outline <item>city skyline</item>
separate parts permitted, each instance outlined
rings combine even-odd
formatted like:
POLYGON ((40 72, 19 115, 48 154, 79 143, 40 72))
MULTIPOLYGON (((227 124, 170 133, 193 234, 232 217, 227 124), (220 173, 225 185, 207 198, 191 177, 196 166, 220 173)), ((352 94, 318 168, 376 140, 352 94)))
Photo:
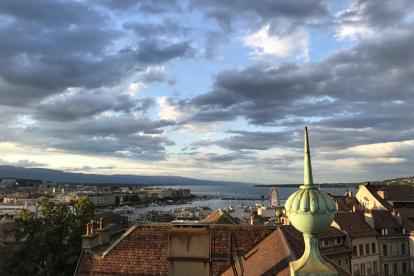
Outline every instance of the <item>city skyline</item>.
POLYGON ((414 1, 262 1, 255 3, 245 0, 229 1, 44 1, 1 1, 0 6, 0 35, 7 38, 0 42, 0 119, 3 129, 0 133, 0 165, 51 168, 74 172, 109 174, 175 175, 204 179, 261 183, 298 183, 302 182, 303 126, 309 126, 315 182, 353 182, 411 176, 414 159, 414 94, 412 82, 414 75, 414 1))

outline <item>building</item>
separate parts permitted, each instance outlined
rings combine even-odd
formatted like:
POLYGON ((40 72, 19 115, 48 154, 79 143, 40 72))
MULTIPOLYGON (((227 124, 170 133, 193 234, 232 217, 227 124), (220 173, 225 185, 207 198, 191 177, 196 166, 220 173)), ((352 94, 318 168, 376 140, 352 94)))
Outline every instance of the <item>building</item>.
POLYGON ((0 186, 3 187, 10 187, 14 186, 18 184, 17 179, 3 178, 0 183, 0 186))
POLYGON ((347 190, 343 196, 339 196, 331 195, 331 196, 335 203, 337 208, 337 212, 339 213, 346 212, 352 212, 364 210, 364 208, 360 203, 357 198, 353 195, 351 190, 347 190))
POLYGON ((366 210, 364 213, 365 220, 370 227, 376 230, 378 234, 378 238, 377 238, 380 255, 381 275, 412 275, 410 267, 409 237, 407 232, 387 210, 366 210))
POLYGON ((356 211, 354 212, 338 212, 335 216, 332 226, 333 226, 345 232, 350 240, 352 248, 352 254, 351 263, 352 275, 356 276, 363 275, 380 275, 380 268, 379 249, 377 239, 378 233, 367 224, 364 217, 364 211, 356 211))
MULTIPOLYGON (((274 275, 289 276, 289 262, 301 256, 304 249, 303 238, 287 234, 282 228, 273 226, 258 226, 234 224, 204 224, 190 223, 183 224, 165 223, 139 224, 133 226, 122 236, 113 243, 104 247, 99 241, 98 234, 89 235, 96 241, 96 246, 83 250, 75 275, 80 276, 86 275, 90 276, 99 275, 182 275, 242 275, 239 271, 244 270, 244 275, 254 276, 259 275, 274 275)), ((336 265, 334 261, 329 261, 340 271, 340 275, 351 275, 336 265)))
MULTIPOLYGON (((367 183, 359 186, 356 196, 359 202, 363 205, 366 210, 381 211, 383 212, 373 212, 373 217, 366 212, 366 218, 373 222, 375 217, 377 222, 380 226, 391 226, 396 229, 384 229, 377 228, 381 236, 380 241, 389 240, 390 244, 386 245, 392 247, 395 255, 398 250, 394 249, 399 247, 399 252, 409 252, 410 257, 408 274, 414 272, 414 186, 405 184, 400 184, 386 185, 378 184, 374 185, 367 183), (407 237, 409 244, 408 249, 402 249, 402 244, 405 244, 405 237, 407 237), (383 231, 388 233, 388 237, 384 237, 383 231), (389 219, 388 223, 384 223, 383 219, 389 219), (394 235, 395 239, 390 238, 394 235)), ((381 266, 387 265, 388 271, 394 271, 396 267, 398 271, 405 271, 404 262, 389 263, 385 263, 381 266)), ((383 258, 385 260, 390 258, 383 258)))
POLYGON ((3 195, 3 203, 8 204, 27 205, 32 205, 36 203, 38 199, 45 197, 45 195, 44 194, 34 193, 17 193, 13 194, 3 195))
POLYGON ((79 194, 78 197, 87 197, 94 205, 98 207, 101 206, 110 206, 115 205, 117 195, 113 193, 89 193, 87 194, 79 194))
POLYGON ((37 212, 37 206, 35 205, 25 205, 7 204, 0 204, 0 218, 4 218, 13 219, 17 218, 22 210, 25 209, 30 211, 31 212, 36 214, 37 212))

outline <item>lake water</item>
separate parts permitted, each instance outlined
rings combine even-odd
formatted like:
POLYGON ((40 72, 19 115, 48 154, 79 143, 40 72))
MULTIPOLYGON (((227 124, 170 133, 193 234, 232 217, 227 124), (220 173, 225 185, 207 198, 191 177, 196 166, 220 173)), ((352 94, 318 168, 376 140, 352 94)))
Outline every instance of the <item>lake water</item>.
MULTIPOLYGON (((213 210, 241 204, 246 205, 253 205, 256 203, 260 203, 265 205, 269 204, 267 199, 270 188, 264 187, 255 187, 250 184, 228 184, 224 185, 196 185, 174 186, 164 186, 176 189, 181 188, 191 189, 191 193, 199 196, 204 195, 210 196, 205 200, 195 200, 189 203, 177 205, 155 206, 150 206, 136 209, 137 213, 144 213, 153 210, 165 211, 179 207, 202 206, 208 206, 213 210), (222 200, 218 197, 255 198, 255 200, 222 200), (264 196, 265 200, 256 200, 262 196, 264 196)), ((287 188, 283 187, 281 188, 277 188, 281 203, 284 204, 287 198, 299 188, 287 188)), ((323 192, 329 192, 335 195, 343 195, 346 190, 345 188, 322 188, 323 192)))

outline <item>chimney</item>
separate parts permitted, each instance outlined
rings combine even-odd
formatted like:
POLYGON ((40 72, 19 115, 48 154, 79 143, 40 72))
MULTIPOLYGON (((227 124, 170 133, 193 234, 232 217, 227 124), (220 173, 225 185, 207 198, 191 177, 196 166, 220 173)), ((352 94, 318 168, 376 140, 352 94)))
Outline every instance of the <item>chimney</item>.
POLYGON ((99 230, 103 230, 105 227, 104 217, 102 215, 99 220, 99 230))
POLYGON ((392 212, 393 217, 397 220, 399 224, 402 224, 402 218, 399 211, 394 209, 392 212))
POLYGON ((91 249, 99 245, 100 244, 99 239, 99 235, 95 233, 94 225, 94 221, 90 221, 90 222, 86 224, 86 234, 81 237, 82 239, 82 249, 91 249))
POLYGON ((377 193, 380 197, 386 200, 388 199, 388 192, 383 190, 378 190, 377 193))
POLYGON ((110 238, 109 234, 109 230, 107 226, 106 228, 105 221, 105 220, 103 216, 101 216, 99 220, 99 227, 97 230, 97 232, 99 236, 99 243, 102 244, 109 242, 110 238))

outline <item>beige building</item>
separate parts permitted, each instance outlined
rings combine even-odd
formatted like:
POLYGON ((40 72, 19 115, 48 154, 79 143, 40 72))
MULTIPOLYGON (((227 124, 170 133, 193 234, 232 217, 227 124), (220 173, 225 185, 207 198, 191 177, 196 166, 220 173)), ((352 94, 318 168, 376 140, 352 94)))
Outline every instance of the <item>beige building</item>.
POLYGON ((406 275, 411 275, 414 271, 414 186, 410 185, 401 185, 397 184, 389 185, 374 185, 366 184, 360 185, 356 196, 359 202, 368 210, 377 210, 371 214, 367 212, 364 217, 374 225, 376 221, 377 230, 381 236, 379 240, 382 255, 386 254, 389 256, 382 256, 384 274, 388 270, 390 274, 396 271, 403 274, 394 274, 397 275, 404 275, 404 271, 408 271, 406 275))
POLYGON ((365 221, 363 211, 358 211, 354 212, 341 212, 337 213, 331 226, 333 226, 343 230, 347 234, 352 246, 352 256, 351 263, 352 275, 356 276, 365 275, 380 275, 380 266, 379 252, 377 238, 378 235, 376 231, 369 226, 365 221))

